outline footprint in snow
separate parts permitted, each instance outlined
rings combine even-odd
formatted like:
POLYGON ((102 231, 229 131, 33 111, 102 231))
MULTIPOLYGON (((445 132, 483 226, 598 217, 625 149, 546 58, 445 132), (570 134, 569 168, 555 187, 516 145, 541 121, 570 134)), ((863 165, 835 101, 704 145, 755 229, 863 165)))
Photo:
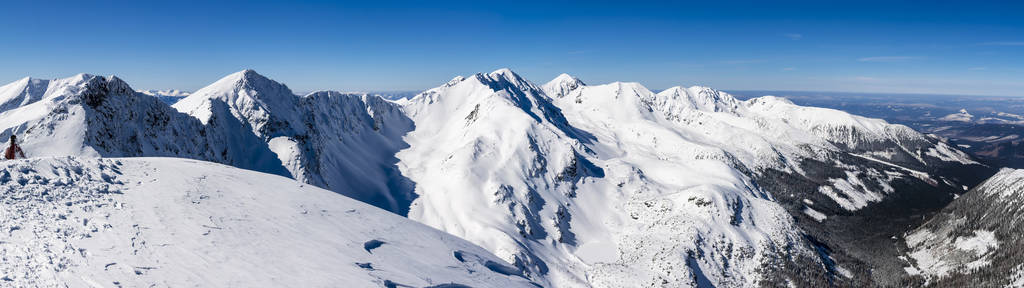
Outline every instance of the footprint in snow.
POLYGON ((364 263, 356 262, 355 264, 361 268, 373 271, 375 270, 372 265, 372 263, 368 262, 364 263))
POLYGON ((372 254, 372 250, 378 248, 384 244, 387 243, 380 240, 373 239, 375 240, 371 240, 364 243, 364 249, 372 254))

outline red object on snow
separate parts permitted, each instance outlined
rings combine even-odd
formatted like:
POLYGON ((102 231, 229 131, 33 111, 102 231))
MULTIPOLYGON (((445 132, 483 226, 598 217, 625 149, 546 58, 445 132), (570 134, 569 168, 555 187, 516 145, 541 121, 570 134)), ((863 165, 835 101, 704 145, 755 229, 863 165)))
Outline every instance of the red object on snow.
POLYGON ((12 159, 16 159, 19 154, 22 158, 26 158, 26 157, 21 148, 17 144, 11 143, 11 144, 6 150, 4 155, 5 159, 12 160, 12 159))

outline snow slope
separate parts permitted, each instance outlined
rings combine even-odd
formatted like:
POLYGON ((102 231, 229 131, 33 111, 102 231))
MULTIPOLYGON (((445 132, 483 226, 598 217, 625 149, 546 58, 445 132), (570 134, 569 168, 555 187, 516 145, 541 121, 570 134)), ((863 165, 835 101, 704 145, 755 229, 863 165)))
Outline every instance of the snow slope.
MULTIPOLYGON (((623 130, 611 130, 608 126, 585 126, 562 112, 571 108, 554 105, 542 89, 504 68, 490 73, 457 78, 408 100, 404 108, 417 127, 405 138, 411 147, 398 153, 401 171, 416 183, 417 196, 408 217, 472 241, 530 272, 533 279, 545 279, 553 287, 579 287, 699 286, 708 283, 725 286, 752 286, 767 278, 761 271, 778 259, 800 259, 810 265, 820 265, 810 247, 805 245, 789 215, 747 177, 721 158, 695 158, 691 151, 714 149, 691 144, 671 129, 647 126, 665 135, 667 143, 652 139, 653 135, 630 133, 628 123, 620 126, 623 130), (621 138, 608 134, 623 131, 621 138)), ((624 118, 639 117, 642 112, 616 106, 604 111, 587 110, 591 115, 604 116, 617 112, 627 113, 624 118)), ((569 87, 573 85, 550 85, 546 87, 569 87)), ((794 278, 781 280, 804 281, 794 278)))
POLYGON ((242 168, 286 176, 343 194, 402 215, 407 212, 411 200, 412 184, 398 172, 394 153, 407 146, 401 138, 413 126, 397 105, 372 95, 322 91, 303 96, 294 95, 285 85, 273 81, 251 70, 244 70, 227 76, 179 101, 173 108, 158 99, 136 91, 114 76, 105 77, 83 74, 63 79, 41 80, 26 78, 0 88, 0 138, 15 134, 29 157, 72 155, 116 157, 152 156, 172 156, 212 161, 242 168))
POLYGON ((187 115, 178 112, 159 100, 136 92, 119 78, 80 74, 69 78, 39 81, 27 79, 5 86, 0 95, 0 101, 7 99, 0 113, 0 137, 6 139, 13 134, 19 136, 19 141, 28 157, 73 155, 114 157, 169 156, 208 160, 248 169, 283 175, 289 175, 272 152, 268 148, 254 145, 258 139, 246 133, 239 133, 239 123, 230 119, 218 119, 206 125, 187 115))
MULTIPOLYGON (((645 173, 645 183, 678 183, 685 186, 708 185, 710 179, 721 179, 735 187, 714 193, 723 195, 750 190, 742 197, 735 196, 743 205, 727 205, 755 211, 770 209, 746 203, 751 198, 769 200, 770 206, 781 205, 794 217, 800 220, 796 225, 778 222, 776 228, 754 218, 755 229, 765 231, 797 229, 815 238, 814 246, 840 255, 822 256, 831 276, 853 281, 847 285, 870 285, 871 281, 891 281, 893 273, 861 268, 882 265, 873 259, 874 245, 890 245, 866 241, 861 230, 848 228, 899 218, 908 219, 919 211, 938 208, 896 204, 908 198, 924 203, 950 201, 952 192, 962 192, 949 169, 967 169, 981 166, 964 153, 906 127, 830 109, 798 106, 782 98, 767 96, 740 101, 728 94, 705 87, 674 87, 655 93, 636 83, 616 83, 588 86, 570 76, 562 75, 543 86, 572 126, 596 136, 597 140, 591 147, 598 158, 622 161, 645 173), (729 173, 742 175, 738 179, 723 178, 727 173, 710 173, 712 165, 724 165, 729 173), (881 208, 900 205, 904 208, 881 208)), ((879 226, 880 234, 904 232, 902 225, 879 226)))
POLYGON ((922 278, 928 283, 940 286, 962 286, 966 284, 978 286, 1007 287, 1015 281, 1022 281, 1019 272, 1024 266, 1024 242, 1019 236, 1024 227, 1020 220, 1024 212, 1024 171, 1004 168, 982 184, 958 198, 923 225, 905 236, 908 260, 905 269, 922 278))
MULTIPOLYGON (((208 124, 216 120, 238 122, 245 134, 259 139, 246 145, 267 147, 293 178, 346 195, 402 215, 406 214, 411 198, 411 183, 397 171, 395 153, 406 146, 401 137, 412 128, 412 123, 400 110, 398 106, 374 95, 320 91, 304 96, 295 95, 287 86, 267 78, 251 70, 244 70, 227 76, 179 101, 173 107, 208 124)), ((220 129, 212 129, 211 133, 231 135, 239 132, 235 126, 219 125, 220 129)))
MULTIPOLYGON (((414 182, 416 196, 408 217, 472 241, 556 287, 592 286, 605 287, 658 285, 699 286, 708 283, 725 286, 752 286, 762 282, 808 285, 827 282, 824 277, 855 278, 851 283, 872 283, 869 269, 848 270, 843 265, 871 266, 869 255, 853 254, 838 260, 822 250, 847 238, 806 241, 803 229, 822 231, 848 222, 849 215, 899 197, 951 198, 959 183, 938 168, 977 165, 965 154, 903 126, 832 110, 797 106, 783 99, 769 96, 741 102, 728 94, 705 87, 674 87, 655 94, 636 82, 589 86, 569 75, 562 75, 540 87, 505 68, 489 73, 457 78, 400 103, 416 127, 404 138, 410 147, 398 153, 400 172, 414 182), (811 191, 775 180, 778 172, 814 185, 811 191), (927 195, 901 196, 895 192, 901 184, 934 191, 927 195), (797 271, 783 267, 826 267, 797 271), (816 205, 802 204, 810 197, 816 205), (811 220, 794 223, 793 217, 811 220), (807 163, 831 167, 824 170, 807 163)), ((860 236, 853 230, 843 237, 860 236)))
POLYGON ((119 159, 60 157, 0 162, 0 230, 1 286, 24 287, 168 287, 191 286, 234 287, 468 287, 534 287, 515 269, 476 245, 415 222, 340 195, 282 177, 206 162, 169 158, 127 158, 119 159))

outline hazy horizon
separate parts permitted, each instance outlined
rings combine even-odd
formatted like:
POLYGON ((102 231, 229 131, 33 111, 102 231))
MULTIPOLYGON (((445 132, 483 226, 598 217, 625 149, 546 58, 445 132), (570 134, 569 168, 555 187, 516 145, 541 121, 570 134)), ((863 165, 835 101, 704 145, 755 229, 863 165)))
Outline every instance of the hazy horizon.
POLYGON ((81 73, 120 76, 138 89, 174 89, 194 91, 234 71, 252 68, 299 91, 328 90, 357 91, 413 91, 435 87, 458 75, 470 75, 507 67, 536 82, 544 82, 563 72, 589 83, 638 82, 653 89, 698 85, 724 90, 821 91, 864 93, 899 93, 998 96, 1024 96, 1024 20, 1013 12, 1024 10, 1020 3, 892 2, 822 3, 809 1, 783 2, 677 3, 635 2, 625 5, 602 2, 549 2, 486 3, 451 1, 443 3, 300 1, 281 3, 259 1, 191 2, 91 2, 55 1, 43 9, 30 2, 5 3, 11 12, 0 20, 0 37, 15 45, 0 45, 0 82, 8 83, 24 77, 59 78, 81 73))

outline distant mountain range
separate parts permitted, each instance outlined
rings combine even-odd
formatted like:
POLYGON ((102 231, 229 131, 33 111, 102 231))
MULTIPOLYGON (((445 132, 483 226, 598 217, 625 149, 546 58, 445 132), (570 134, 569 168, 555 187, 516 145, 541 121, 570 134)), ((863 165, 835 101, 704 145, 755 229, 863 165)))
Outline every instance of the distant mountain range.
POLYGON ((985 163, 994 166, 1001 167, 1024 168, 1024 105, 1024 97, 961 96, 953 95, 893 94, 817 92, 778 91, 737 91, 742 99, 764 95, 776 95, 790 99, 797 104, 838 109, 860 115, 884 119, 891 122, 906 125, 924 133, 933 134, 946 139, 985 163))
POLYGON ((137 91, 143 94, 156 97, 168 104, 173 104, 182 99, 190 95, 191 92, 177 90, 173 89, 167 90, 143 90, 137 91))

